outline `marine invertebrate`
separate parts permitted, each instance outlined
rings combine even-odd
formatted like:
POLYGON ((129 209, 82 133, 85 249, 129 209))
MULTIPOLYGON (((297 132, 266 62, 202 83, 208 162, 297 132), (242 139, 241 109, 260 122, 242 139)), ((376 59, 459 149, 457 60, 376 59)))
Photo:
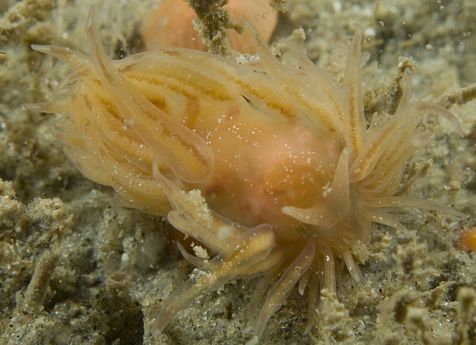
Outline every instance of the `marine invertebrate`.
POLYGON ((359 282, 362 278, 350 251, 357 241, 368 243, 373 222, 403 228, 388 212, 393 207, 434 207, 427 201, 423 202, 399 195, 401 176, 408 158, 414 151, 423 135, 418 129, 422 116, 431 111, 448 114, 423 102, 411 102, 410 82, 405 83, 396 113, 380 126, 367 122, 364 116, 360 82, 361 34, 357 33, 352 42, 342 85, 296 50, 286 52, 280 62, 258 39, 256 60, 242 64, 197 50, 173 48, 136 54, 119 61, 109 61, 99 41, 97 32, 90 23, 87 28, 90 41, 89 56, 54 46, 33 46, 37 50, 53 55, 70 63, 75 69, 67 83, 72 85, 66 99, 50 104, 50 108, 66 114, 60 127, 68 155, 85 176, 100 184, 111 186, 134 207, 156 215, 164 215, 175 228, 200 242, 215 254, 212 260, 202 260, 181 249, 184 257, 202 271, 174 291, 163 304, 157 323, 158 330, 164 329, 178 310, 184 308, 200 294, 217 288, 236 277, 261 277, 252 298, 251 305, 263 305, 259 311, 251 310, 253 342, 261 336, 269 319, 296 286, 302 295, 307 290, 309 309, 307 330, 313 326, 320 289, 325 288, 331 293, 336 292, 335 261, 342 260, 353 279, 359 282))
POLYGON ((460 247, 466 250, 471 251, 476 251, 476 227, 472 227, 464 232, 463 233, 460 240, 460 247))
MULTIPOLYGON (((173 0, 162 0, 156 10, 155 9, 149 16, 142 29, 142 35, 145 45, 148 50, 158 48, 178 47, 202 50, 207 50, 199 37, 192 24, 196 16, 195 12, 187 5, 185 1, 173 0)), ((276 26, 277 20, 277 12, 269 5, 269 1, 265 0, 231 0, 224 6, 229 13, 232 20, 237 23, 247 20, 252 24, 263 39, 268 42, 276 26)), ((228 41, 233 49, 242 52, 254 52, 256 48, 256 42, 253 35, 249 31, 239 34, 233 30, 229 30, 227 34, 228 41)))

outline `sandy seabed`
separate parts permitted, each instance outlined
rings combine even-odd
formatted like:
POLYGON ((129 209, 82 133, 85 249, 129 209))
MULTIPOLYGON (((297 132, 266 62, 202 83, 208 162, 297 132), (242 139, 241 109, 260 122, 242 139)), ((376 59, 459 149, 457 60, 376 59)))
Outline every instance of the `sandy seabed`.
MULTIPOLYGON (((92 1, 40 0, 0 0, 0 345, 59 344, 91 345, 95 344, 243 344, 246 338, 242 334, 247 322, 247 303, 257 281, 236 280, 217 291, 204 296, 177 315, 158 340, 151 336, 152 323, 162 300, 188 276, 192 267, 182 259, 168 238, 169 226, 163 220, 124 207, 111 189, 97 185, 84 178, 66 158, 53 132, 55 116, 27 109, 23 105, 51 100, 58 85, 68 73, 67 66, 30 49, 32 43, 61 45, 82 51, 85 46, 84 22, 92 1)), ((355 255, 365 279, 364 283, 355 285, 348 276, 341 276, 337 299, 323 294, 318 311, 318 322, 310 335, 303 335, 307 312, 305 299, 295 292, 269 322, 261 344, 476 344, 476 254, 461 250, 458 245, 462 232, 476 225, 476 7, 474 0, 448 1, 363 1, 288 0, 286 13, 281 15, 274 41, 287 36, 295 29, 302 27, 307 37, 305 44, 311 59, 340 78, 351 35, 360 26, 365 34, 363 72, 366 114, 390 112, 394 107, 402 66, 411 66, 415 97, 449 108, 462 124, 466 136, 459 136, 447 121, 428 120, 433 135, 431 142, 413 157, 407 175, 420 169, 422 173, 407 193, 422 199, 431 199, 464 213, 465 217, 455 218, 441 212, 406 210, 399 213, 399 219, 406 227, 407 231, 375 226, 370 245, 356 250, 355 255)), ((102 38, 111 57, 119 58, 143 49, 138 28, 156 1, 102 1, 96 15, 102 38)))

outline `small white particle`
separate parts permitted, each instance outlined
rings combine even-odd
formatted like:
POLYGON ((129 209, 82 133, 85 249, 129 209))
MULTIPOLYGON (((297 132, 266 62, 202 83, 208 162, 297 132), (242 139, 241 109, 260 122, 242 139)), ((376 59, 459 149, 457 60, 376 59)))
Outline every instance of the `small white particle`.
POLYGON ((220 240, 224 240, 228 239, 228 238, 231 234, 233 230, 233 228, 229 226, 225 225, 219 228, 217 233, 218 237, 220 240))

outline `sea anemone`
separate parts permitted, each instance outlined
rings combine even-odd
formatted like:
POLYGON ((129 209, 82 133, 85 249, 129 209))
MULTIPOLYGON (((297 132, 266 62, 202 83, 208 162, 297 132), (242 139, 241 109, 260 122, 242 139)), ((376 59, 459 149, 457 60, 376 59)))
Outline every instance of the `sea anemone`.
MULTIPOLYGON (((206 50, 205 45, 201 41, 197 33, 192 24, 196 17, 195 12, 184 1, 178 0, 162 0, 159 5, 149 16, 142 29, 142 36, 147 50, 159 48, 180 47, 201 50, 206 50)), ((241 23, 245 20, 252 24, 264 41, 269 42, 277 23, 277 13, 269 4, 269 0, 231 0, 223 7, 229 12, 231 20, 236 23, 241 23)), ((253 35, 247 31, 241 34, 233 30, 228 30, 227 37, 232 48, 243 53, 248 52, 254 52, 256 48, 256 41, 253 35)))
POLYGON ((112 187, 133 207, 155 215, 166 215, 171 225, 213 252, 211 261, 195 257, 180 246, 183 256, 200 270, 176 290, 163 303, 155 325, 162 331, 179 310, 184 308, 198 296, 238 277, 260 279, 251 298, 250 325, 253 343, 260 338, 269 319, 296 286, 302 296, 307 290, 309 308, 307 330, 314 324, 320 289, 326 289, 332 294, 336 292, 336 260, 343 262, 353 279, 358 282, 363 279, 352 255, 352 248, 358 242, 369 243, 373 223, 405 229, 388 211, 400 207, 434 208, 433 203, 400 196, 402 174, 410 156, 421 144, 426 135, 419 126, 425 113, 434 112, 448 116, 448 111, 420 102, 412 102, 409 80, 404 82, 400 101, 395 112, 381 126, 367 120, 364 114, 360 75, 362 37, 359 31, 353 38, 342 83, 307 59, 299 50, 290 49, 278 60, 259 39, 256 57, 250 62, 240 63, 198 50, 170 48, 131 55, 120 61, 109 61, 93 26, 88 23, 89 56, 54 46, 36 46, 32 48, 67 61, 75 71, 65 83, 70 85, 68 96, 48 106, 65 114, 59 129, 67 154, 85 176, 98 183, 112 187))

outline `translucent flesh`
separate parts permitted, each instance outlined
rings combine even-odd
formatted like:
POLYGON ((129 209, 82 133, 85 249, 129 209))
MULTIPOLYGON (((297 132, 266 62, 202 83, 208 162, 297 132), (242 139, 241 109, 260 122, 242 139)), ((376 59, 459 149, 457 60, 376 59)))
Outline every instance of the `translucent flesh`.
POLYGON ((203 270, 173 292, 164 303, 156 322, 157 330, 163 330, 177 312, 192 302, 198 295, 219 287, 235 277, 262 277, 250 302, 263 305, 258 312, 252 310, 254 341, 260 338, 269 319, 297 285, 301 294, 307 293, 309 303, 307 332, 313 327, 320 288, 336 294, 335 260, 343 260, 354 281, 362 281, 362 276, 350 252, 355 241, 368 241, 372 223, 379 223, 405 230, 387 211, 396 207, 432 207, 428 204, 396 195, 406 161, 415 149, 412 139, 421 120, 421 110, 436 110, 422 104, 415 106, 410 101, 409 82, 405 87, 397 112, 382 126, 367 126, 364 115, 360 79, 360 32, 353 38, 342 87, 328 73, 317 68, 303 54, 290 52, 279 62, 261 42, 257 41, 258 61, 241 65, 206 53, 182 49, 171 49, 134 55, 119 62, 110 62, 98 41, 97 32, 89 21, 88 28, 91 57, 56 47, 34 46, 37 50, 53 55, 70 63, 76 69, 68 83, 72 90, 67 100, 58 104, 67 114, 60 137, 68 145, 68 155, 83 173, 96 182, 111 186, 135 207, 154 214, 165 214, 174 227, 202 243, 216 254, 213 260, 205 262, 180 249, 186 259, 203 270))

